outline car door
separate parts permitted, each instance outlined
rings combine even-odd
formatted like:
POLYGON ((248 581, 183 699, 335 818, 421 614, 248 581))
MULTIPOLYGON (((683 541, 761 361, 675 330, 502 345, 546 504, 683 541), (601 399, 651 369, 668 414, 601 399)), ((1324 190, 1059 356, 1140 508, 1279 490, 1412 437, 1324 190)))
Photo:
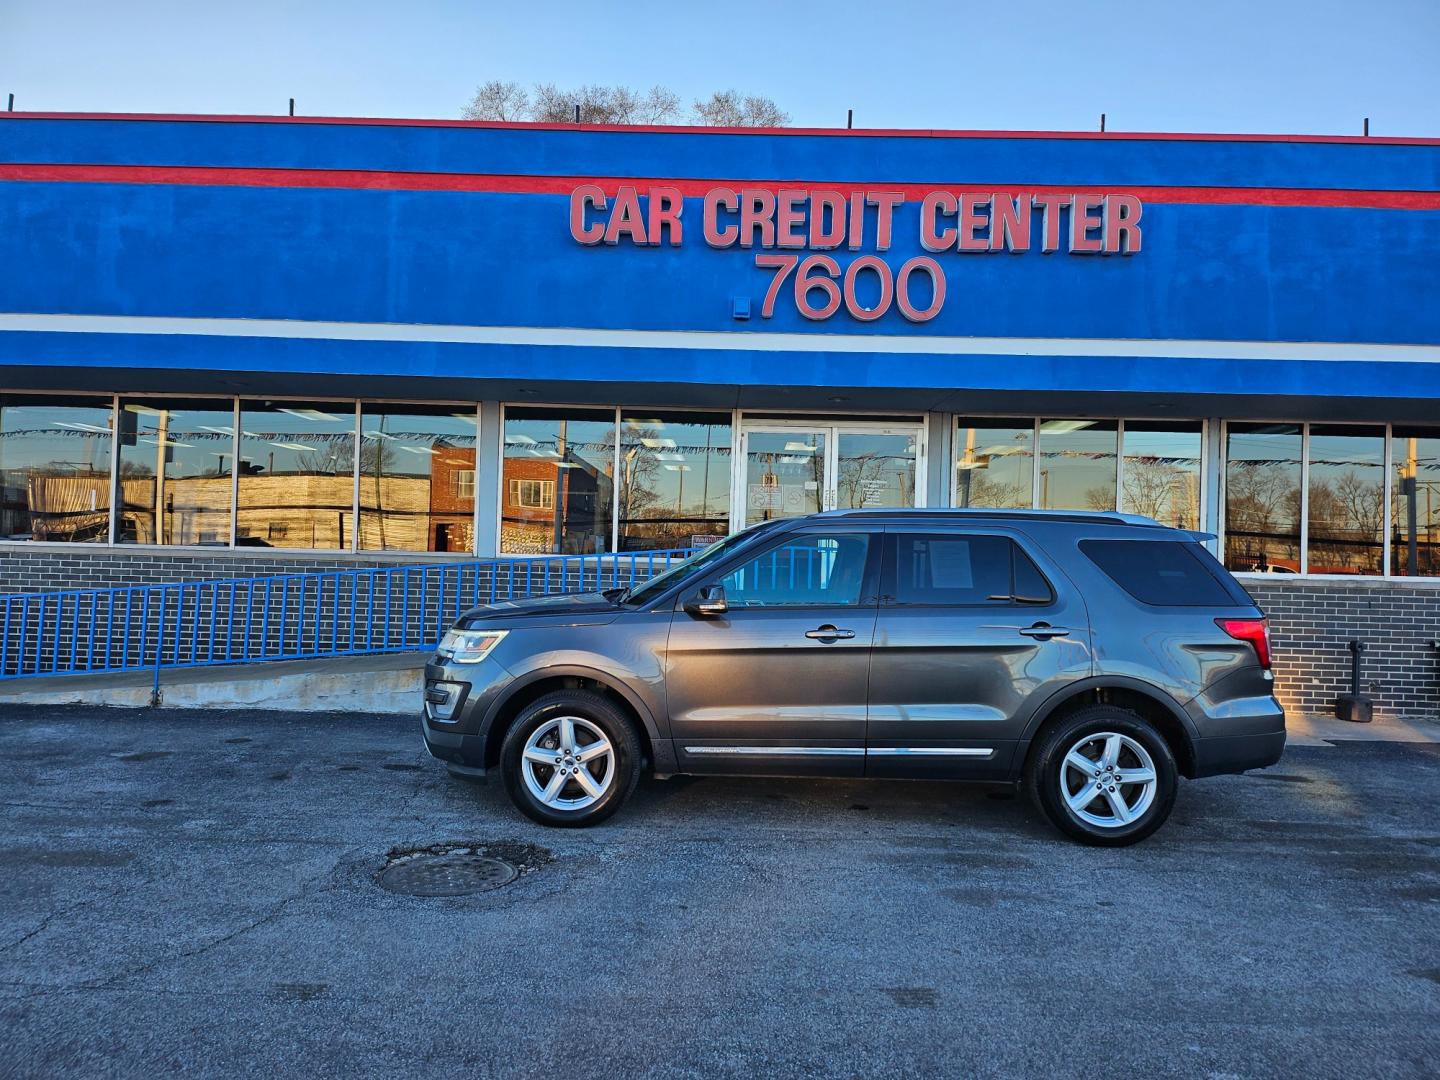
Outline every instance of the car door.
POLYGON ((1073 586, 1047 557, 1015 531, 932 526, 890 527, 883 547, 880 600, 872 659, 867 732, 867 774, 878 776, 949 776, 982 778, 1008 776, 1027 702, 1092 673, 1089 623, 1085 605, 1073 586))
POLYGON ((724 567, 681 595, 674 614, 665 657, 665 686, 672 736, 682 771, 701 772, 855 775, 863 774, 869 661, 876 616, 881 530, 838 525, 785 533, 773 543, 724 567), (725 611, 712 615, 691 614, 685 601, 716 584, 724 590, 725 611))

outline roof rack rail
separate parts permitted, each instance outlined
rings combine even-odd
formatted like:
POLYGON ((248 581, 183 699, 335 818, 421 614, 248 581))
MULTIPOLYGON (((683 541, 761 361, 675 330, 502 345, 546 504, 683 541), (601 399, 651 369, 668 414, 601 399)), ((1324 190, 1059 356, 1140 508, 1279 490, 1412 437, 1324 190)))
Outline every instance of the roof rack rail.
POLYGON ((1095 524, 1113 524, 1160 528, 1166 528, 1161 523, 1147 516, 1111 511, 979 508, 853 508, 826 511, 820 516, 873 517, 887 516, 944 518, 949 517, 970 517, 984 519, 1022 518, 1040 520, 1083 522, 1095 524))

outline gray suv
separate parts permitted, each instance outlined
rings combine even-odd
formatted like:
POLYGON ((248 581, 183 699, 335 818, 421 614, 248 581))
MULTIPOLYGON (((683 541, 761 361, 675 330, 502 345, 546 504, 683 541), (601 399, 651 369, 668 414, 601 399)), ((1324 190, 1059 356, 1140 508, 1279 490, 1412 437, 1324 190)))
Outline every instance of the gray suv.
POLYGON ((1179 780, 1266 767, 1279 760, 1285 742, 1284 712, 1274 697, 1267 623, 1252 599, 1200 543, 1208 537, 1122 514, 967 510, 857 510, 766 522, 736 534, 636 588, 484 605, 459 618, 426 668, 423 732, 429 751, 463 776, 498 768, 516 806, 539 823, 564 826, 593 825, 621 808, 645 767, 656 775, 689 774, 942 778, 1023 785, 1049 820, 1076 840, 1103 845, 1133 844, 1158 828, 1171 812, 1179 780))

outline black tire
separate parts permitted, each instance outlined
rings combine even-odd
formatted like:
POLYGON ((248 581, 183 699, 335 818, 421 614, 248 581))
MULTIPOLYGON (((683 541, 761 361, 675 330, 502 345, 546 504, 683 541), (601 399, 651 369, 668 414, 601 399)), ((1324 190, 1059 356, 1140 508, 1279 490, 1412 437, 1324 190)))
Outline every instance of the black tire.
MULTIPOLYGON (((520 713, 506 732, 499 759, 504 786, 515 804, 526 816, 544 825, 560 827, 584 827, 596 824, 613 815, 629 798, 639 778, 642 754, 639 737, 631 720, 610 701, 600 694, 577 689, 557 691, 539 698, 520 713), (532 792, 525 772, 524 751, 533 734, 564 717, 575 717, 599 729, 609 741, 613 753, 612 772, 603 774, 609 780, 600 797, 583 808, 565 809, 549 805, 532 792)), ((548 764, 532 765, 531 773, 539 784, 555 779, 552 767, 548 764)), ((568 791, 578 800, 586 795, 575 780, 561 781, 561 793, 568 791)), ((589 777, 596 780, 590 765, 586 767, 589 777)))
MULTIPOLYGON (((1032 749, 1025 771, 1025 782, 1037 807, 1053 825, 1069 836, 1088 845, 1117 847, 1137 843, 1154 833, 1171 816, 1178 785, 1178 767, 1166 741, 1148 721, 1132 711, 1109 705, 1094 705, 1075 711, 1045 731, 1032 749), (1085 819, 1060 792, 1066 755, 1087 737, 1110 733, 1125 737, 1142 746, 1153 764, 1156 785, 1147 802, 1140 785, 1118 785, 1117 794, 1128 806, 1143 807, 1129 823, 1103 825, 1085 819)), ((1118 818, 1115 806, 1104 787, 1081 809, 1095 817, 1118 818)), ((1064 774, 1065 789, 1080 798, 1094 778, 1072 767, 1064 774)), ((1119 768, 1141 768, 1144 761, 1122 741, 1119 768)), ((1103 760, 1095 762, 1098 773, 1107 773, 1103 760)))

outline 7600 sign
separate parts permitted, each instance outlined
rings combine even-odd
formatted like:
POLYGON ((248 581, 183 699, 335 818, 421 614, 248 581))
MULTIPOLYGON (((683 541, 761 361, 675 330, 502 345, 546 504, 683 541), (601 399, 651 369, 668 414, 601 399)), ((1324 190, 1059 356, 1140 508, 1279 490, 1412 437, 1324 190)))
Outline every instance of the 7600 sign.
POLYGON ((762 318, 772 318, 777 297, 789 277, 794 273, 793 292, 796 308, 806 318, 817 321, 831 318, 843 303, 848 314, 860 321, 873 321, 885 315, 894 303, 907 320, 918 323, 932 320, 943 307, 946 289, 945 273, 934 259, 924 255, 909 259, 893 274, 888 264, 876 256, 867 255, 854 259, 843 271, 835 258, 822 254, 811 254, 802 261, 797 254, 762 254, 755 255, 755 264, 758 268, 775 270, 760 311, 762 318), (857 283, 861 275, 868 271, 878 281, 879 297, 874 307, 866 307, 859 301, 857 283), (917 306, 912 297, 911 283, 916 271, 924 274, 930 280, 930 298, 924 307, 917 306))

